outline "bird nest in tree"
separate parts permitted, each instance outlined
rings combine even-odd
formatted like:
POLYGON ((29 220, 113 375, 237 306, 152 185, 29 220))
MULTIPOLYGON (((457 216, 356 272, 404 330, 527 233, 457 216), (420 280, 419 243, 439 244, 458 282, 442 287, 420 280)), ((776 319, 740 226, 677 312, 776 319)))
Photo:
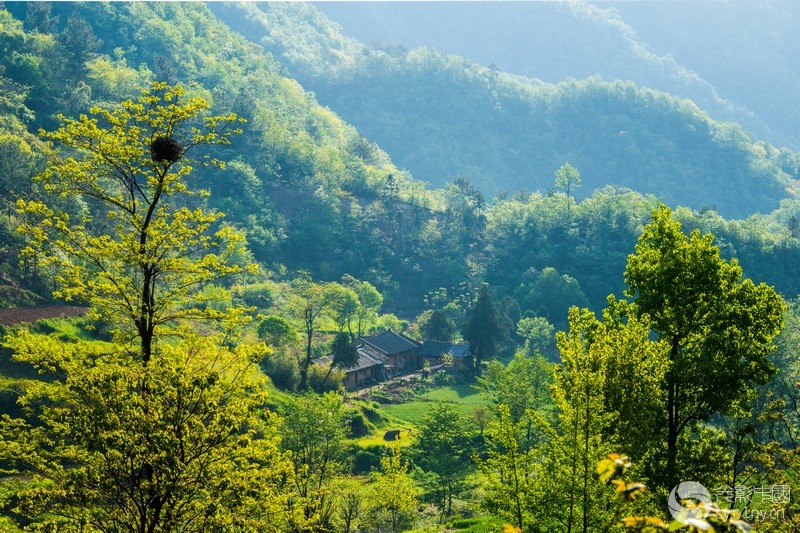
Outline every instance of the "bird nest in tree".
POLYGON ((179 159, 182 153, 182 148, 180 143, 171 137, 165 136, 161 136, 154 139, 151 144, 151 156, 154 162, 167 162, 172 163, 179 159))

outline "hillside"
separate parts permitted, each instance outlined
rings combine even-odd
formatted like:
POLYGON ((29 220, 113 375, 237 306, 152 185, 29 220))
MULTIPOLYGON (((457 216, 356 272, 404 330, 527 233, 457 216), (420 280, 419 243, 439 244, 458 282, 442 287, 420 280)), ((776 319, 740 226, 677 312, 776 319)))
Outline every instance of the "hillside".
MULTIPOLYGON (((548 85, 482 69, 463 60, 420 50, 396 57, 369 49, 334 32, 323 43, 314 31, 293 32, 305 19, 325 22, 312 8, 287 4, 263 6, 286 18, 272 23, 273 39, 308 38, 290 57, 327 57, 325 63, 307 61, 321 76, 331 68, 354 90, 340 96, 358 106, 371 106, 377 117, 390 116, 378 106, 392 96, 405 102, 391 116, 390 124, 370 121, 357 131, 285 74, 285 68, 255 45, 244 41, 201 4, 54 4, 49 12, 38 4, 11 3, 0 36, 5 85, 14 89, 4 101, 2 198, 8 215, 2 218, 5 304, 37 302, 26 288, 47 296, 51 288, 17 260, 20 242, 10 201, 34 192, 29 179, 43 165, 45 148, 32 134, 40 127, 52 128, 55 112, 73 116, 94 104, 130 98, 151 79, 162 78, 187 84, 212 101, 215 112, 234 111, 248 120, 242 135, 215 154, 229 162, 226 172, 200 170, 198 180, 211 191, 210 201, 247 232, 252 256, 279 278, 302 268, 318 279, 335 280, 346 274, 373 282, 385 296, 384 310, 412 318, 422 311, 425 295, 445 287, 453 298, 465 283, 473 288, 488 280, 504 295, 520 299, 521 312, 531 311, 520 292, 533 273, 550 268, 575 280, 581 291, 557 303, 602 305, 607 294, 619 291, 624 260, 657 200, 619 189, 599 189, 608 175, 636 190, 655 190, 665 202, 704 206, 713 203, 719 214, 745 212, 757 205, 775 206, 784 193, 769 155, 791 170, 795 155, 752 142, 737 126, 714 123, 692 104, 624 83, 609 84, 595 80, 548 85), (552 193, 554 172, 566 159, 579 168, 584 181, 574 219, 565 218, 563 193, 552 193), (388 151, 425 168, 433 168, 445 188, 431 191, 395 166, 374 140, 386 126, 388 151), (537 195, 501 195, 491 204, 475 185, 497 188, 490 171, 517 178, 518 187, 546 191, 537 195), (440 122, 443 111, 456 126, 470 121, 470 135, 459 139, 440 122), (363 54, 376 69, 370 72, 350 60, 363 54), (404 83, 408 66, 415 66, 416 85, 404 83), (53 91, 63 77, 72 91, 53 91), (417 151, 404 153, 402 145, 413 142, 417 151), (493 103, 483 101, 491 84, 493 103), (542 127, 531 131, 530 116, 542 127), (401 126, 418 132, 409 138, 401 126)), ((788 297, 799 293, 796 279, 777 265, 795 257, 793 222, 800 214, 795 201, 788 201, 770 217, 739 223, 721 221, 732 229, 726 256, 740 255, 748 276, 774 283, 788 297)), ((215 4, 211 8, 227 18, 245 8, 250 15, 249 37, 269 22, 256 7, 215 4)))
POLYGON ((623 79, 694 101, 715 119, 738 122, 755 135, 779 146, 800 147, 796 102, 800 94, 796 56, 799 14, 797 3, 781 0, 754 2, 507 2, 503 3, 473 2, 460 5, 443 2, 412 3, 398 2, 321 2, 313 5, 342 26, 343 32, 364 42, 414 47, 429 46, 443 53, 460 55, 484 65, 494 64, 502 71, 536 78, 555 83, 571 77, 580 79, 596 75, 607 80, 623 79))
MULTIPOLYGON (((211 203, 228 214, 227 220, 246 228, 253 256, 273 271, 304 269, 316 277, 337 279, 344 273, 370 278, 387 290, 391 280, 413 275, 413 249, 390 250, 397 238, 383 218, 388 207, 427 219, 441 204, 424 186, 394 166, 385 152, 321 104, 295 81, 282 75, 279 64, 215 19, 204 5, 197 3, 134 3, 130 4, 12 3, 0 15, 0 75, 9 95, 0 100, 2 164, 7 166, 0 191, 6 213, 14 213, 11 204, 18 195, 37 194, 29 180, 43 164, 46 148, 34 137, 39 128, 52 129, 57 112, 74 117, 100 102, 115 102, 135 96, 153 78, 188 85, 192 91, 212 101, 213 112, 234 112, 248 120, 241 135, 213 155, 229 162, 227 171, 202 170, 198 175, 201 185, 211 190, 211 203)), ((15 269, 20 241, 14 230, 17 223, 13 215, 2 218, 5 263, 15 269)), ((36 284, 27 271, 12 272, 24 284, 36 284)))
POLYGON ((388 151, 398 165, 409 170, 414 176, 438 186, 463 174, 489 196, 501 191, 552 189, 554 171, 567 160, 583 174, 584 188, 577 193, 584 196, 607 184, 622 186, 658 196, 671 205, 684 205, 697 209, 713 205, 724 216, 740 217, 777 208, 779 200, 794 194, 799 165, 796 154, 756 140, 735 124, 716 122, 693 103, 626 82, 606 82, 597 78, 553 84, 510 75, 456 56, 447 56, 425 48, 377 47, 363 44, 341 34, 340 28, 308 4, 213 4, 211 9, 253 41, 263 44, 303 85, 314 91, 319 99, 388 151))

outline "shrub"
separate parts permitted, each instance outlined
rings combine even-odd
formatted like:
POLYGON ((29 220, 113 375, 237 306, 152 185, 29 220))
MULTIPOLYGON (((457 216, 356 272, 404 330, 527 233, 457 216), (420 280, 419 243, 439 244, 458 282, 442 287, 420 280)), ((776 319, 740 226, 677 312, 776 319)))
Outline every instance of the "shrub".
POLYGON ((361 411, 356 409, 351 409, 346 411, 344 415, 349 431, 349 438, 358 438, 367 435, 371 432, 371 425, 367 419, 361 411))
POLYGON ((261 362, 261 367, 264 372, 271 380, 276 387, 282 390, 291 391, 296 390, 300 380, 300 372, 298 363, 296 358, 290 354, 285 352, 277 352, 271 356, 265 357, 261 362))
POLYGON ((308 370, 308 385, 310 389, 319 394, 331 391, 339 391, 343 389, 343 383, 346 373, 342 370, 335 369, 329 372, 329 369, 312 363, 308 370))
POLYGON ((56 333, 57 329, 50 319, 41 319, 34 323, 32 327, 30 328, 32 331, 46 335, 56 333))
POLYGON ((373 424, 378 424, 384 421, 383 415, 378 411, 380 405, 376 402, 370 402, 370 406, 363 406, 361 410, 364 416, 373 424))
POLYGON ((371 471, 380 469, 380 460, 384 453, 385 447, 381 445, 370 445, 365 447, 356 446, 356 450, 353 456, 353 475, 360 475, 369 474, 371 471))
POLYGON ((286 319, 276 315, 269 315, 259 323, 257 330, 258 336, 272 346, 279 347, 296 342, 298 338, 297 332, 286 319))
POLYGON ((451 384, 453 380, 452 376, 447 373, 447 372, 443 370, 438 370, 433 376, 433 382, 438 386, 442 386, 446 385, 451 384))
POLYGON ((269 309, 274 303, 274 297, 273 284, 267 282, 235 286, 233 290, 234 295, 243 301, 246 306, 253 306, 259 309, 269 309))

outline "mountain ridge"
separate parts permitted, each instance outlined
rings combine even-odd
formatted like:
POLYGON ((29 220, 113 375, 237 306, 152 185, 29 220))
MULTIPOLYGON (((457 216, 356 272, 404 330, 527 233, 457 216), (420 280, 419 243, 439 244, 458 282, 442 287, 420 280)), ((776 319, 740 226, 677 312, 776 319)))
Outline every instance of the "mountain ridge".
POLYGON ((797 154, 754 139, 737 125, 714 121, 694 103, 625 82, 606 82, 597 78, 553 84, 508 74, 456 56, 441 54, 428 49, 377 48, 344 36, 320 11, 307 4, 210 4, 211 9, 249 39, 262 45, 323 102, 392 154, 393 160, 418 178, 438 186, 463 174, 490 196, 500 191, 552 189, 554 171, 565 162, 570 162, 585 174, 581 196, 609 184, 655 194, 671 205, 684 205, 697 209, 714 205, 724 215, 739 217, 775 209, 781 199, 796 195, 798 173, 797 154))

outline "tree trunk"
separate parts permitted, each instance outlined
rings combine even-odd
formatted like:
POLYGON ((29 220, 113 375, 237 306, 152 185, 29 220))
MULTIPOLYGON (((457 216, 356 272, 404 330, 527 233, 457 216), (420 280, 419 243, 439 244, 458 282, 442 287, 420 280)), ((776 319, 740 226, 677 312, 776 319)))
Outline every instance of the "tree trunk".
POLYGON ((313 319, 312 310, 306 309, 305 313, 306 331, 307 338, 306 341, 306 356, 300 369, 300 382, 299 389, 304 391, 307 387, 308 369, 310 365, 313 353, 312 352, 313 326, 313 319))
MULTIPOLYGON (((680 430, 678 416, 678 401, 677 394, 678 384, 673 369, 671 368, 667 377, 668 396, 667 400, 668 422, 667 449, 667 491, 677 485, 677 443, 680 430)), ((670 361, 675 362, 679 352, 679 345, 677 340, 674 340, 670 351, 670 361)))

